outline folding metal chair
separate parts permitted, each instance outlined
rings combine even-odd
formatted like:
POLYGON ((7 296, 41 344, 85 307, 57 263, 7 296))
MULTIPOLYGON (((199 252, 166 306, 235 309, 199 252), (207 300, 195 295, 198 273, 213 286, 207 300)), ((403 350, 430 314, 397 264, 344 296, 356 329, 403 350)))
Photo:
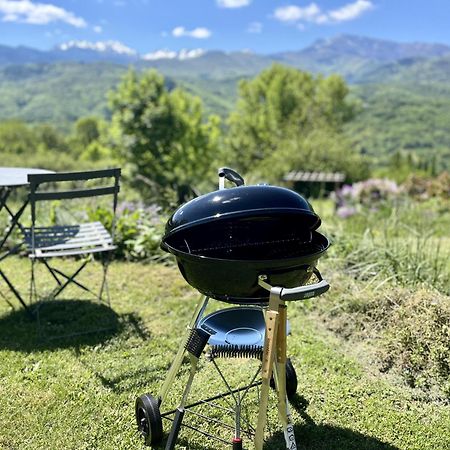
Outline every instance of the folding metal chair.
MULTIPOLYGON (((63 292, 66 287, 73 284, 86 291, 91 293, 102 302, 105 291, 109 306, 110 300, 106 276, 111 254, 115 250, 114 239, 114 233, 116 212, 120 182, 121 168, 80 172, 39 174, 27 175, 30 187, 29 199, 31 208, 31 228, 24 229, 25 243, 28 249, 32 265, 30 296, 31 304, 38 299, 36 280, 35 265, 37 261, 41 262, 48 270, 56 283, 56 289, 50 294, 50 299, 54 299, 63 292), (106 229, 102 223, 95 222, 72 225, 60 225, 40 227, 36 226, 36 207, 38 202, 60 200, 68 200, 91 197, 96 197, 110 195, 114 198, 112 204, 113 217, 111 233, 106 229), (103 276, 99 293, 94 292, 75 278, 80 274, 95 254, 102 255, 103 276), (59 257, 74 257, 81 258, 81 265, 71 274, 66 274, 49 263, 50 259, 59 257), (61 182, 82 182, 83 188, 72 189, 62 188, 61 182), (85 185, 94 179, 95 187, 85 185), (50 186, 55 190, 45 190, 50 186)), ((37 316, 40 311, 37 307, 37 316)))

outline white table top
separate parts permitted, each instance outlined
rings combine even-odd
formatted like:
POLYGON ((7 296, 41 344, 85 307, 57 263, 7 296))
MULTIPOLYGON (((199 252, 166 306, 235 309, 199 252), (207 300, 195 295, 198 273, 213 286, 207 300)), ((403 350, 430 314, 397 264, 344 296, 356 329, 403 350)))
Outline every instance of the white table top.
POLYGON ((29 174, 33 174, 54 173, 54 171, 47 170, 34 168, 5 167, 0 167, 0 187, 15 187, 24 186, 28 185, 27 176, 29 174))

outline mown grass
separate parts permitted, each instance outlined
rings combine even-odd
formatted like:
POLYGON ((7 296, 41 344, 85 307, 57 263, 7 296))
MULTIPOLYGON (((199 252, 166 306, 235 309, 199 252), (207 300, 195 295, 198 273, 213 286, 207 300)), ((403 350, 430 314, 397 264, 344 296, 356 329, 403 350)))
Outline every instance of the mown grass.
MULTIPOLYGON (((106 310, 97 303, 86 301, 78 302, 80 291, 72 288, 65 295, 66 299, 42 310, 46 335, 63 329, 80 330, 94 326, 115 325, 114 329, 100 333, 53 340, 39 338, 34 323, 20 310, 13 310, 0 299, 0 449, 133 449, 143 448, 134 423, 134 399, 144 392, 157 393, 180 342, 180 337, 197 301, 197 293, 184 282, 175 267, 118 263, 111 265, 110 283, 113 310, 106 310)), ((350 344, 328 331, 317 318, 311 302, 289 305, 289 315, 293 332, 289 339, 289 352, 297 371, 299 384, 298 395, 292 406, 297 439, 301 449, 376 450, 380 449, 431 450, 450 448, 450 408, 448 404, 421 397, 416 389, 405 386, 400 379, 377 369, 373 343, 365 347, 356 340, 350 344)), ((210 363, 204 361, 195 382, 192 400, 201 395, 223 391, 220 380, 215 376, 210 363)), ((1 264, 22 291, 26 291, 28 282, 28 261, 14 257, 1 264)), ((187 430, 183 430, 177 448, 201 450, 225 448, 187 430)), ((276 422, 275 400, 272 396, 266 449, 283 449, 283 439, 276 422)), ((239 361, 222 361, 225 372, 235 384, 245 380, 255 367, 239 361)), ((167 407, 175 405, 180 396, 187 372, 186 364, 173 386, 167 407)), ((334 296, 353 298, 344 282, 336 282, 336 288, 325 295, 321 301, 331 303, 334 296)), ((84 276, 84 281, 99 282, 100 270, 94 264, 84 276)), ((331 259, 322 263, 322 271, 332 273, 332 263, 331 259)), ((254 420, 255 409, 249 406, 249 419, 254 420)), ((67 261, 63 264, 69 269, 73 262, 67 261)), ((49 281, 41 276, 41 286, 49 281)), ((226 306, 213 301, 213 307, 226 306)), ((2 284, 1 291, 10 298, 2 284)))

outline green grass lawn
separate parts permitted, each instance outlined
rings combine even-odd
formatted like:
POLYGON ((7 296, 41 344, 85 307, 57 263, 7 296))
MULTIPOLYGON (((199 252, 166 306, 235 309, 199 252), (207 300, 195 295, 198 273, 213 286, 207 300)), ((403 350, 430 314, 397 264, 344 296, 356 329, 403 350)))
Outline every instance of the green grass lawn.
MULTIPOLYGON (((76 289, 68 290, 63 301, 42 307, 43 330, 47 337, 62 330, 82 331, 93 326, 115 328, 99 333, 60 339, 43 339, 38 337, 35 324, 19 309, 14 310, 0 297, 0 449, 144 449, 136 430, 134 415, 135 396, 148 392, 157 394, 180 342, 181 335, 194 309, 198 294, 184 282, 176 267, 118 263, 112 264, 109 277, 112 296, 112 311, 97 303, 79 300, 85 293, 76 289)), ((299 449, 354 450, 402 449, 407 450, 450 450, 450 406, 442 402, 426 400, 416 390, 406 387, 393 374, 381 374, 370 357, 376 341, 367 346, 342 340, 333 334, 306 308, 299 304, 291 304, 288 310, 292 331, 288 341, 288 352, 297 371, 299 387, 292 409, 299 449)), ((190 400, 224 390, 209 361, 203 361, 190 400)), ((29 265, 25 259, 10 258, 1 266, 23 292, 27 289, 29 265)), ((203 450, 225 448, 183 428, 178 448, 203 450)), ((225 371, 235 383, 244 382, 256 366, 240 360, 221 361, 225 371)), ((272 394, 267 441, 267 449, 284 449, 283 438, 277 423, 274 398, 272 394)), ((189 370, 186 364, 171 390, 167 408, 176 405, 189 370)), ((99 266, 92 265, 83 279, 95 284, 100 278, 99 266)), ((0 284, 0 291, 15 305, 4 284, 0 284)), ((256 406, 248 405, 250 419, 254 418, 256 406)), ((325 261, 321 268, 325 274, 332 271, 325 261)), ((336 294, 332 288, 322 301, 336 294)), ((41 286, 51 280, 41 277, 41 286)), ((214 308, 225 306, 213 301, 214 308)), ((67 268, 73 263, 65 261, 67 268)))

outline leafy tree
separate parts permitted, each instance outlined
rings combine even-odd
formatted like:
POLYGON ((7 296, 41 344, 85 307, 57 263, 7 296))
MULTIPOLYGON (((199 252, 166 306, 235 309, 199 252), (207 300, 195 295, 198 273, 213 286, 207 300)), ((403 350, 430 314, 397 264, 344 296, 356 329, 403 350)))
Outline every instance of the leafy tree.
POLYGON ((64 153, 69 151, 69 147, 67 142, 65 136, 63 135, 52 126, 48 124, 39 124, 34 127, 35 141, 34 148, 39 150, 41 153, 45 153, 49 151, 52 151, 64 153))
POLYGON ((257 176, 268 181, 279 181, 287 173, 293 170, 320 171, 324 172, 333 171, 346 173, 348 183, 369 177, 369 167, 366 161, 356 152, 349 151, 349 144, 345 136, 327 128, 315 128, 298 138, 288 138, 281 141, 278 149, 274 154, 262 161, 257 168, 257 176))
POLYGON ((35 134, 31 128, 21 121, 13 120, 0 122, 0 152, 2 155, 7 153, 11 154, 20 155, 26 154, 33 150, 36 144, 35 134))
POLYGON ((100 136, 101 124, 100 118, 92 117, 84 117, 77 120, 75 124, 75 139, 81 146, 86 147, 94 141, 98 140, 100 136))
POLYGON ((363 165, 358 162, 358 156, 351 153, 348 142, 342 137, 342 126, 354 116, 354 105, 346 100, 348 89, 341 77, 333 75, 327 78, 318 77, 314 78, 311 74, 279 65, 274 65, 252 80, 240 82, 237 109, 231 114, 229 120, 230 130, 228 143, 231 149, 231 157, 244 173, 253 173, 268 180, 279 180, 286 171, 294 169, 315 170, 343 170, 353 178, 357 177, 356 173, 349 174, 350 169, 355 172, 363 170, 363 165))
POLYGON ((71 149, 76 153, 79 158, 87 163, 93 164, 97 162, 105 167, 117 164, 114 159, 111 153, 109 134, 109 124, 101 118, 90 116, 78 119, 75 124, 73 133, 70 137, 70 141, 71 149))
POLYGON ((98 166, 103 167, 110 164, 110 151, 105 148, 89 148, 99 141, 94 141, 85 149, 74 145, 73 138, 69 138, 61 133, 51 125, 47 124, 28 125, 20 121, 0 122, 0 146, 1 164, 5 166, 22 166, 37 167, 59 171, 90 169, 98 166), (88 158, 84 155, 89 151, 88 158), (98 160, 98 165, 93 163, 98 160), (98 154, 96 158, 91 156, 98 154))
POLYGON ((147 71, 139 77, 134 70, 130 70, 115 91, 110 92, 109 102, 112 113, 112 135, 115 151, 126 165, 131 179, 140 184, 144 195, 153 195, 163 202, 174 201, 181 202, 200 186, 205 178, 211 173, 211 164, 215 154, 220 133, 218 117, 212 116, 205 120, 201 100, 179 89, 170 90, 166 87, 164 77, 155 71, 147 71))

